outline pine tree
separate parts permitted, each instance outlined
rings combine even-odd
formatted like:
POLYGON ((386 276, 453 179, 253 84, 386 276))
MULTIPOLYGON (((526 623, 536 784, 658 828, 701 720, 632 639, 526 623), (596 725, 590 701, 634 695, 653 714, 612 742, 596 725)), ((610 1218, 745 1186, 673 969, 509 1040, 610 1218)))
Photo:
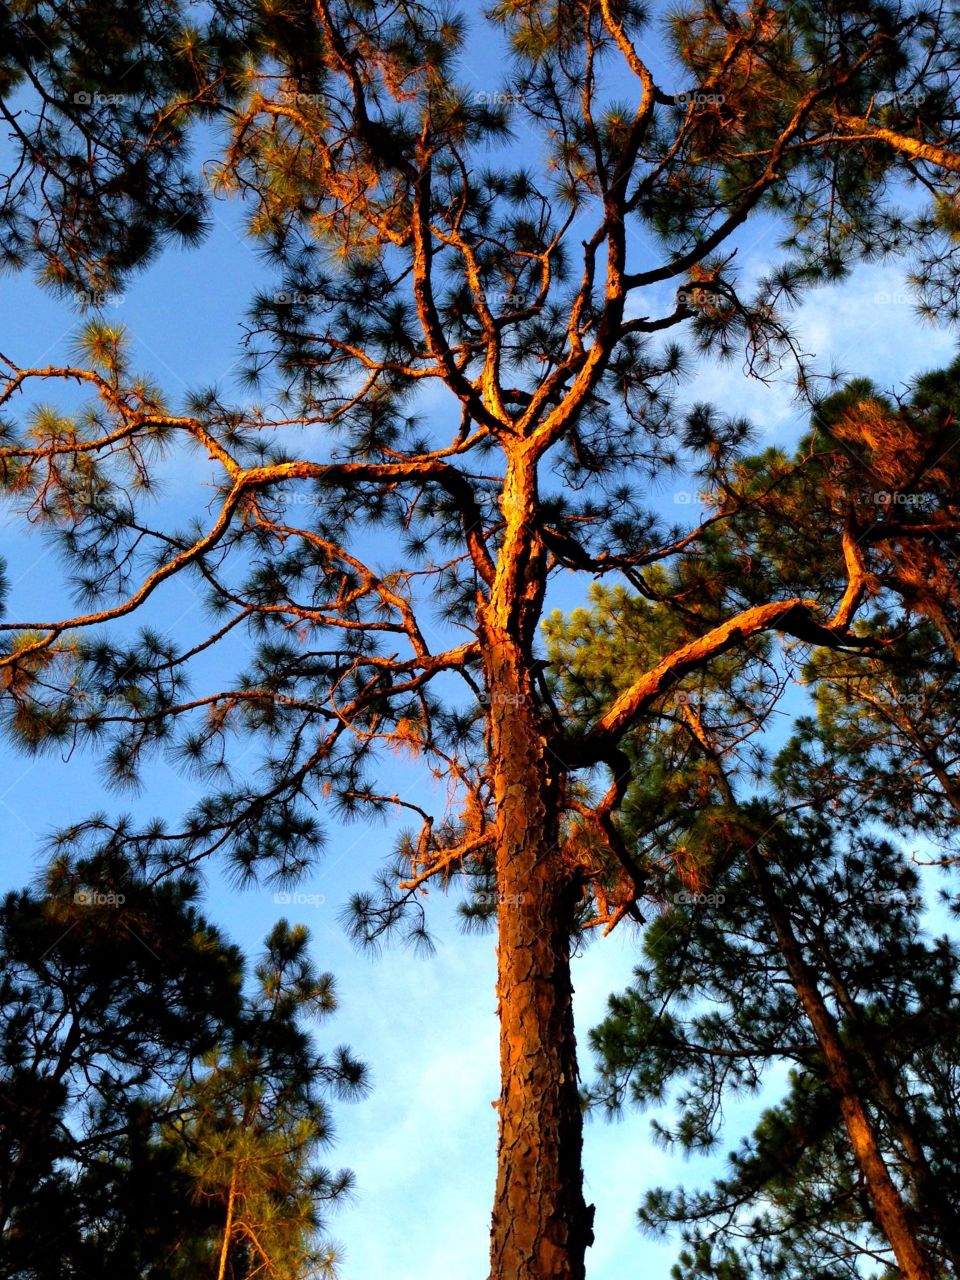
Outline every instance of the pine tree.
MULTIPOLYGON (((185 1078, 177 1095, 178 1108, 188 1117, 177 1135, 185 1150, 184 1165, 201 1201, 215 1210, 221 1231, 215 1252, 217 1280, 264 1276, 334 1276, 338 1253, 322 1233, 321 1205, 345 1195, 353 1184, 351 1174, 342 1171, 334 1175, 315 1163, 319 1151, 331 1141, 329 1112, 323 1094, 331 1088, 346 1096, 364 1088, 364 1069, 342 1048, 331 1062, 314 1053, 308 1031, 297 1024, 304 1017, 328 1015, 337 1006, 331 976, 316 973, 307 953, 309 935, 302 926, 291 928, 282 921, 268 937, 266 956, 257 969, 258 989, 246 1013, 243 1035, 229 1053, 215 1056, 199 1079, 185 1078)), ((182 1274, 196 1274, 192 1259, 182 1274)))
POLYGON ((760 845, 762 874, 743 859, 736 860, 700 895, 674 887, 673 899, 646 934, 643 961, 627 994, 611 998, 610 1014, 592 1038, 602 1069, 595 1096, 617 1110, 626 1098, 643 1107, 675 1105, 678 1117, 668 1128, 654 1122, 660 1140, 691 1150, 710 1150, 720 1140, 725 1104, 738 1093, 762 1086, 776 1062, 793 1066, 788 1096, 766 1111, 753 1134, 730 1156, 730 1169, 708 1192, 650 1190, 639 1213, 642 1225, 658 1233, 680 1225, 686 1245, 675 1274, 784 1275, 860 1274, 860 1268, 880 1261, 894 1275, 906 1271, 869 1171, 849 1132, 848 1107, 856 1102, 902 1210, 900 1224, 934 1275, 957 1274, 955 1107, 952 1093, 960 1027, 954 943, 925 937, 919 921, 923 899, 915 872, 891 844, 866 834, 842 841, 824 820, 812 814, 790 823, 756 807, 750 816, 772 828, 760 845))
MULTIPOLYGON (((660 1101, 672 1078, 692 1079, 674 1141, 709 1146, 726 1091, 756 1086, 769 1059, 792 1057, 804 1068, 786 1105, 765 1118, 748 1153, 735 1157, 734 1173, 707 1196, 651 1194, 641 1217, 648 1224, 685 1223, 691 1247, 680 1264, 694 1274, 743 1274, 728 1241, 742 1233, 758 1272, 819 1274, 825 1255, 837 1266, 856 1266, 872 1247, 863 1237, 864 1222, 885 1237, 903 1274, 933 1275, 960 1262, 960 1241, 942 1164, 954 1142, 947 1129, 932 1132, 927 1117, 951 1110, 949 1064, 955 1061, 956 992, 942 978, 955 964, 947 942, 928 949, 916 943, 919 894, 890 846, 863 835, 840 858, 836 830, 858 831, 869 819, 894 821, 897 802, 908 804, 907 824, 919 833, 951 835, 950 766, 938 761, 938 735, 955 705, 951 662, 937 661, 930 622, 922 622, 879 656, 819 652, 806 666, 820 715, 806 719, 770 767, 757 736, 776 701, 776 681, 731 667, 691 681, 624 745, 633 780, 624 801, 625 835, 635 856, 651 868, 651 892, 675 904, 647 936, 648 964, 595 1039, 615 1103, 629 1078, 638 1102, 660 1101), (831 1129, 811 1129, 799 1175, 776 1152, 788 1124, 802 1126, 804 1105, 831 1116, 831 1129), (840 1153, 871 1206, 844 1226, 844 1183, 824 1200, 822 1183, 840 1153), (743 805, 735 796, 730 770, 765 784, 766 797, 743 805), (743 1220, 732 1208, 771 1195, 779 1210, 743 1220), (806 1033, 785 1020, 780 984, 790 987, 789 1016, 807 1021, 806 1033), (679 1009, 700 999, 715 1006, 683 1023, 679 1009), (929 1072, 930 1041, 942 1035, 934 1052, 948 1070, 929 1072), (816 1089, 834 1097, 827 1114, 816 1101, 816 1089), (917 1078, 940 1094, 916 1093, 917 1078), (710 1241, 727 1250, 719 1263, 710 1241)), ((590 609, 552 618, 548 627, 552 665, 563 673, 558 694, 585 716, 627 683, 634 660, 670 644, 668 613, 638 597, 597 590, 590 609)), ((871 478, 860 459, 844 462, 845 490, 830 469, 829 439, 809 477, 768 456, 743 463, 766 487, 776 464, 787 478, 785 520, 750 512, 751 539, 738 530, 714 555, 728 558, 747 545, 757 554, 758 572, 777 570, 795 549, 789 531, 804 528, 798 510, 827 491, 841 508, 851 501, 851 474, 861 486, 871 478)), ((886 543, 903 525, 874 516, 862 555, 862 573, 887 577, 869 593, 887 611, 903 579, 886 543)), ((945 477, 937 506, 918 519, 941 555, 953 533, 948 513, 955 489, 945 477)), ((875 406, 861 384, 837 399, 860 417, 875 406)), ((946 582, 937 630, 948 630, 956 592, 946 582)), ((936 377, 924 379, 906 413, 913 415, 936 377)), ((760 671, 772 664, 769 652, 756 655, 760 671)), ((830 527, 839 543, 851 526, 830 527)), ((909 464, 909 434, 898 456, 909 464)))
POLYGON ((329 1060, 317 1054, 303 1016, 335 1008, 332 981, 305 962, 306 930, 279 925, 270 938, 254 992, 243 991, 241 956, 194 906, 198 886, 182 875, 154 885, 116 858, 80 866, 57 860, 42 893, 9 893, 0 910, 0 999, 4 1011, 0 1069, 0 1275, 21 1280, 57 1275, 78 1280, 113 1274, 156 1280, 216 1275, 225 1232, 214 1163, 204 1156, 217 1136, 238 1142, 263 1172, 255 1222, 279 1270, 233 1267, 226 1275, 281 1274, 289 1278, 310 1275, 321 1258, 329 1275, 337 1254, 324 1235, 318 1208, 348 1190, 349 1174, 328 1175, 316 1160, 332 1136, 325 1095, 353 1096, 364 1088, 364 1070, 342 1049, 329 1060), (276 1120, 267 1130, 233 1112, 238 1096, 253 1099, 276 1120))
MULTIPOLYGON (((32 749, 75 737, 102 750, 114 781, 131 783, 156 748, 222 782, 180 825, 132 829, 97 819, 72 833, 81 845, 120 841, 164 871, 224 849, 242 874, 298 871, 319 848, 315 795, 358 817, 398 804, 414 823, 377 895, 357 894, 356 930, 372 940, 394 926, 424 940, 423 886, 467 880, 497 915, 502 1086, 491 1261, 492 1280, 581 1280, 593 1223, 580 1177, 581 1127, 569 962, 571 935, 591 921, 609 927, 638 912, 647 878, 618 831, 626 783, 623 740, 685 677, 729 663, 759 673, 756 644, 775 633, 842 651, 879 648, 889 636, 854 627, 867 596, 859 562, 802 510, 818 559, 753 574, 722 533, 754 508, 775 515, 778 495, 737 470, 747 425, 706 407, 682 414, 673 395, 692 351, 738 352, 763 377, 792 361, 804 395, 814 386, 786 314, 803 291, 882 251, 913 260, 926 305, 955 312, 956 20, 933 6, 690 4, 670 19, 665 53, 672 83, 658 81, 640 52, 651 18, 630 0, 501 0, 489 20, 510 48, 509 80, 478 93, 462 83, 471 48, 463 19, 441 6, 326 0, 286 5, 217 0, 193 67, 172 5, 169 25, 135 27, 163 76, 104 106, 96 137, 150 144, 145 161, 113 165, 106 202, 43 205, 39 178, 3 232, 16 260, 26 239, 55 277, 119 278, 136 256, 110 219, 129 207, 146 219, 145 250, 176 224, 149 213, 155 181, 196 220, 183 150, 165 153, 161 123, 224 122, 215 193, 248 198, 251 232, 277 263, 279 291, 255 299, 249 326, 250 373, 265 403, 202 390, 180 407, 131 369, 122 331, 98 321, 85 328, 77 365, 46 369, 11 363, 0 399, 8 410, 35 386, 81 385, 87 410, 21 409, 0 450, 7 491, 58 538, 88 611, 51 620, 6 622, 2 666, 13 728, 32 749), (664 615, 659 643, 640 655, 618 695, 579 719, 554 703, 537 642, 548 584, 567 573, 628 583, 664 615), (167 527, 143 506, 161 456, 192 448, 209 456, 220 478, 215 513, 190 528, 167 527), (217 616, 205 640, 185 646, 148 628, 132 641, 123 625, 179 574, 197 579, 217 616), (709 514, 695 526, 665 527, 641 497, 647 482, 680 465, 704 486, 709 514), (449 786, 451 809, 436 814, 376 783, 382 748, 414 757, 449 786), (738 232, 759 218, 779 219, 787 236, 781 258, 754 289, 737 279, 738 232), (251 662, 235 679, 188 694, 193 660, 247 630, 251 662), (230 740, 255 734, 266 744, 263 773, 244 780, 230 770, 230 740), (899 182, 916 187, 921 211, 904 214, 891 195, 899 182), (523 126, 539 141, 519 157, 510 132, 523 126), (417 393, 434 387, 442 406, 431 414, 417 393)), ((50 60, 25 38, 38 8, 14 11, 15 66, 39 59, 43 75, 14 74, 36 113, 61 119, 44 86, 89 38, 86 28, 50 60)), ((77 156, 42 129, 31 134, 30 163, 50 187, 77 156)), ((909 521, 888 551, 904 567, 929 535, 909 521)))

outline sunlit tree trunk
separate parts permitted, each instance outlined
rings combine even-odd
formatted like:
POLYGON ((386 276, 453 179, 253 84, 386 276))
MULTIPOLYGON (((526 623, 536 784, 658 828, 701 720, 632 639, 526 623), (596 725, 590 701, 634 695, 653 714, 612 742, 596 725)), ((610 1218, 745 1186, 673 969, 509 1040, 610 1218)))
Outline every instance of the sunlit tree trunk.
POLYGON ((236 1194, 237 1172, 235 1166, 231 1176, 226 1211, 226 1218, 222 1243, 220 1254, 217 1280, 224 1280, 228 1261, 232 1236, 236 1194))
POLYGON ((905 1280, 934 1280, 935 1274, 932 1264, 918 1238, 908 1210, 891 1175, 879 1145, 874 1125, 863 1099, 836 1023, 825 1002, 795 934, 787 912, 776 891, 761 854, 754 847, 747 855, 776 934, 794 987, 813 1028, 825 1060, 828 1081, 837 1096, 855 1160, 864 1178, 879 1226, 887 1238, 905 1280))
POLYGON ((903 1097, 905 1083, 895 1076, 883 1051, 875 1052, 870 1031, 864 1024, 861 1011, 848 989, 832 958, 823 930, 814 924, 813 932, 818 952, 839 1005, 852 1026, 857 1027, 860 1053, 869 1070, 875 1095, 885 1112, 890 1129, 903 1151, 909 1170, 909 1177, 916 1191, 917 1208, 937 1228, 937 1232, 949 1257, 954 1274, 960 1277, 960 1221, 955 1210, 944 1196, 932 1169, 903 1097))
POLYGON ((582 1116, 579 1098, 570 965, 570 941, 581 884, 560 853, 558 761, 552 760, 539 715, 530 672, 530 646, 542 599, 542 553, 532 526, 536 481, 522 463, 510 469, 505 488, 504 511, 508 526, 502 545, 497 581, 483 615, 484 658, 490 699, 490 745, 495 794, 497 833, 496 873, 499 896, 498 981, 501 1081, 498 1167, 491 1235, 491 1280, 583 1280, 585 1250, 592 1241, 593 1210, 584 1203, 582 1169, 582 1116))
POLYGON ((491 1280, 583 1280, 585 1249, 592 1239, 592 1212, 584 1204, 581 1173, 582 1125, 578 1088, 570 964, 570 938, 578 887, 557 850, 558 822, 556 788, 542 739, 509 656, 496 650, 488 657, 494 681, 493 727, 498 829, 497 874, 499 893, 498 985, 501 1081, 498 1168, 491 1239, 491 1280))

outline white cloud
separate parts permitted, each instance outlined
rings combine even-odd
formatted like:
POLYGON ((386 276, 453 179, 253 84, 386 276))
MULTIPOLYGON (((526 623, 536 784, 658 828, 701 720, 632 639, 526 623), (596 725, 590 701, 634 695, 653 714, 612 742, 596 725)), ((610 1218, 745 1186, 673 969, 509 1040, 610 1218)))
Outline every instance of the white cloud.
MULTIPOLYGON (((957 333, 952 329, 923 321, 916 315, 914 300, 901 267, 885 264, 866 264, 855 268, 848 280, 809 291, 790 323, 815 372, 826 374, 835 365, 848 377, 869 377, 882 389, 901 390, 920 373, 947 365, 957 352, 957 333)), ((740 359, 725 364, 704 359, 692 382, 683 389, 684 401, 705 400, 732 414, 748 417, 763 438, 784 440, 806 427, 808 413, 794 399, 791 364, 785 364, 781 375, 767 383, 746 376, 740 359)))

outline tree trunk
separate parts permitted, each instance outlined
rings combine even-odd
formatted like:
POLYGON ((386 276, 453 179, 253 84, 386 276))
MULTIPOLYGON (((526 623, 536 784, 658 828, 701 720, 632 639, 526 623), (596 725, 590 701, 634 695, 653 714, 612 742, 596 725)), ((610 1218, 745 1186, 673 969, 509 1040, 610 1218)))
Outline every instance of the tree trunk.
POLYGON ((836 1023, 824 1000, 794 932, 788 915, 771 880, 762 855, 754 846, 748 853, 749 866, 757 881, 797 994, 812 1025, 826 1062, 828 1082, 837 1095, 857 1166, 863 1174, 879 1225, 889 1242, 905 1280, 934 1280, 934 1269, 918 1238, 905 1204, 891 1176, 879 1146, 873 1123, 862 1098, 836 1023))
POLYGON ((939 1186, 902 1095, 905 1083, 896 1076, 884 1051, 875 1049, 872 1030, 865 1023, 860 1007, 849 991, 834 963, 822 929, 814 923, 813 930, 817 950, 839 1005, 851 1026, 857 1030, 860 1057, 870 1074, 877 1100, 885 1111, 890 1130, 902 1148, 909 1168, 909 1177, 915 1189, 917 1205, 921 1212, 935 1228, 955 1274, 960 1278, 960 1220, 939 1186))
MULTIPOLYGON (((22 1126, 17 1144, 18 1152, 6 1179, 0 1186, 0 1234, 5 1232, 15 1211, 23 1202, 25 1196, 35 1185, 38 1175, 33 1153, 37 1131, 41 1124, 41 1117, 45 1115, 42 1092, 36 1105, 28 1114, 30 1118, 22 1126)), ((54 1097, 61 1082, 74 1065, 74 1054, 83 1039, 83 1027, 80 1014, 73 1011, 69 1027, 58 1050, 56 1062, 45 1072, 42 1067, 42 1059, 34 1059, 33 1069, 36 1074, 41 1075, 44 1083, 54 1097)), ((71 1155, 68 1148, 65 1156, 71 1155)))
POLYGON ((219 1260, 218 1273, 218 1280, 224 1280, 228 1261, 233 1230, 237 1177, 236 1165, 234 1165, 229 1186, 225 1226, 219 1260))
POLYGON ((585 1250, 592 1241, 593 1210, 584 1204, 582 1185, 582 1117, 579 1099, 570 966, 570 940, 580 885, 558 850, 558 796, 528 676, 515 645, 494 636, 485 654, 491 700, 490 717, 497 817, 497 880, 499 895, 498 975, 501 1081, 498 1169, 491 1235, 491 1280, 584 1280, 585 1250))

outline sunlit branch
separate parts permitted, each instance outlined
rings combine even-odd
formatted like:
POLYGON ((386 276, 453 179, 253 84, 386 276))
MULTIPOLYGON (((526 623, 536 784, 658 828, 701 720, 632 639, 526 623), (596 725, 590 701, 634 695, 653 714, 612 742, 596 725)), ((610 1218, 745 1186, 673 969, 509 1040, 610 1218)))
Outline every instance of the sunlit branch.
POLYGON ((778 631, 807 643, 837 648, 873 647, 876 642, 860 639, 843 630, 824 625, 816 620, 817 607, 816 602, 796 598, 753 607, 744 611, 676 650, 631 685, 585 735, 582 744, 570 743, 571 758, 581 767, 602 758, 598 753, 616 741, 656 699, 691 671, 767 631, 778 631))

